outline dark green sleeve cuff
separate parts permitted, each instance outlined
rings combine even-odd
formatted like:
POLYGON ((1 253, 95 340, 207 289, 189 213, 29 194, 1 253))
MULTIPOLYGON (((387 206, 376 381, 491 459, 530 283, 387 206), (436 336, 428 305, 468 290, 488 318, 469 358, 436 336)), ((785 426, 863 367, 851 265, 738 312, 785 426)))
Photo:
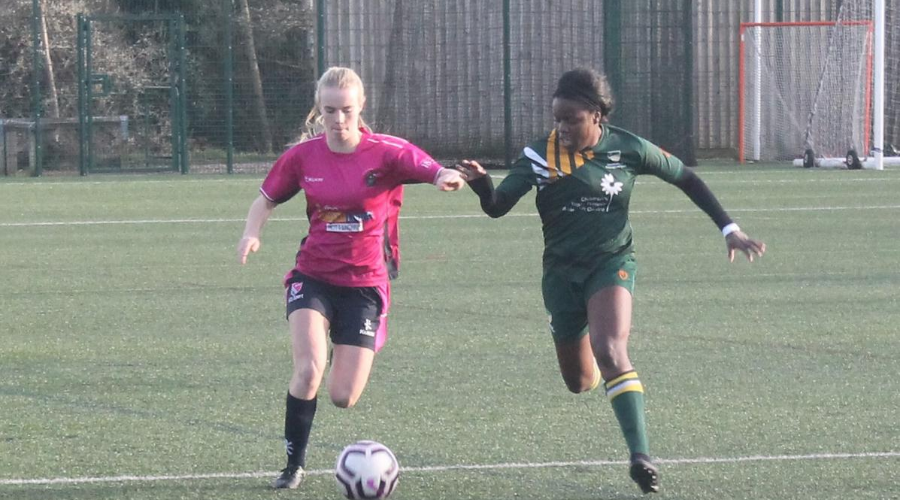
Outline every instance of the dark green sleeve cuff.
POLYGON ((495 189, 490 175, 486 175, 478 179, 468 182, 473 191, 479 196, 482 210, 489 216, 493 218, 497 218, 507 214, 515 204, 518 199, 511 199, 495 189))

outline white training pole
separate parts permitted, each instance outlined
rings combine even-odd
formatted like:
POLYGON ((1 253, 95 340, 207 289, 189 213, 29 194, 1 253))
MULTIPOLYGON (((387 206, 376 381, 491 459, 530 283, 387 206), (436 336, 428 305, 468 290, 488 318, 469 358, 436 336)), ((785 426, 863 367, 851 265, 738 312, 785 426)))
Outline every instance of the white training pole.
MULTIPOLYGON (((749 131, 750 141, 749 159, 755 161, 759 161, 761 154, 761 96, 762 74, 761 45, 762 27, 756 27, 752 29, 754 40, 753 48, 754 50, 753 64, 754 72, 752 104, 751 130, 749 131)), ((758 23, 762 23, 762 0, 755 0, 753 22, 758 23)))
POLYGON ((871 168, 878 170, 884 170, 883 144, 884 140, 884 100, 885 64, 885 0, 874 0, 874 21, 875 25, 874 44, 874 67, 873 82, 874 86, 873 107, 873 145, 875 165, 871 168))

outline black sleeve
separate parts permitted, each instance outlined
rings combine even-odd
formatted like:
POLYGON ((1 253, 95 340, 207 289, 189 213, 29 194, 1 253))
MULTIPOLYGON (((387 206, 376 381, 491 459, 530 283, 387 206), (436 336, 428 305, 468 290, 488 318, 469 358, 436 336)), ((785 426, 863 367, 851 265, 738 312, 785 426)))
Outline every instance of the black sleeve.
POLYGON ((509 212, 517 202, 519 198, 508 196, 505 192, 495 190, 490 174, 484 176, 467 183, 478 196, 479 196, 482 210, 492 218, 498 218, 509 212))
POLYGON ((678 187, 700 208, 714 221, 720 230, 733 221, 719 203, 715 196, 701 178, 694 173, 691 169, 685 168, 680 178, 672 184, 678 187))

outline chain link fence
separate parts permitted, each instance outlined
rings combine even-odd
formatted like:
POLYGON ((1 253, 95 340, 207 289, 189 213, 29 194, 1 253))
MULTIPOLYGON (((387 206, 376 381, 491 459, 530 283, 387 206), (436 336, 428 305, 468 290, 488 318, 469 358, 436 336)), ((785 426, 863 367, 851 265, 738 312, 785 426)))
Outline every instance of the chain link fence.
MULTIPOLYGON (((369 98, 364 116, 377 131, 406 137, 443 160, 476 157, 500 166, 552 126, 550 98, 560 73, 577 66, 589 66, 608 74, 617 104, 610 121, 650 139, 692 164, 698 156, 736 157, 738 117, 738 23, 752 20, 754 0, 579 0, 427 1, 397 0, 3 0, 0 13, 0 174, 13 175, 119 171, 262 172, 298 135, 312 103, 316 76, 329 65, 347 65, 360 72, 369 98)), ((835 17, 840 0, 762 0, 764 21, 828 20, 835 17)), ((900 143, 900 67, 888 66, 885 143, 900 143)), ((887 0, 887 59, 896 61, 900 52, 900 0, 887 0)))

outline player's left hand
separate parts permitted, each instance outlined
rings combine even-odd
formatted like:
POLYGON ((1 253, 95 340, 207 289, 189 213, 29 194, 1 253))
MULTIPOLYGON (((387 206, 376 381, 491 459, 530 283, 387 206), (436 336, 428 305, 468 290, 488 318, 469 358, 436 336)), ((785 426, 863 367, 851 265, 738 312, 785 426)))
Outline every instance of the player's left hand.
POLYGON ((457 170, 448 168, 442 168, 439 172, 434 184, 442 191, 455 191, 460 189, 465 185, 465 181, 457 170))
POLYGON ((764 242, 752 239, 747 235, 741 231, 734 231, 726 236, 726 243, 729 261, 733 262, 736 250, 740 251, 745 254, 749 261, 753 262, 755 256, 760 257, 765 253, 766 247, 764 242))

